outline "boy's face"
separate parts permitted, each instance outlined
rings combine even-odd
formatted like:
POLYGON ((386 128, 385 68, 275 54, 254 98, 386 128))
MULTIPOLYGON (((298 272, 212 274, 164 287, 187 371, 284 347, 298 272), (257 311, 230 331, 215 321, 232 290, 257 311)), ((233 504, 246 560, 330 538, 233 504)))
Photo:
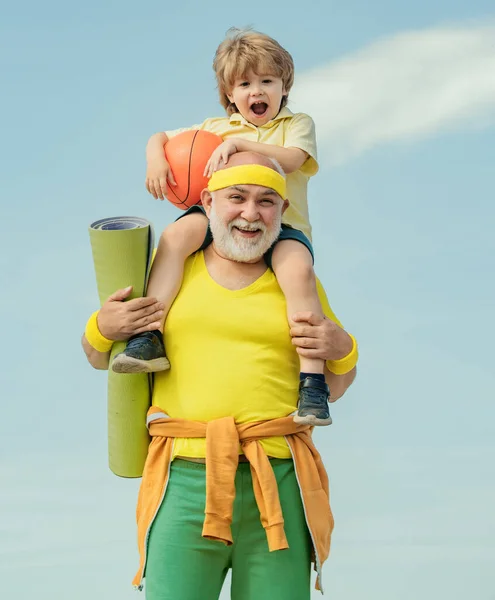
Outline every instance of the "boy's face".
POLYGON ((259 74, 249 71, 245 77, 237 79, 234 83, 233 88, 228 96, 229 100, 236 105, 238 110, 245 119, 256 126, 262 126, 275 117, 279 113, 282 98, 286 93, 282 80, 278 77, 267 74, 259 74))

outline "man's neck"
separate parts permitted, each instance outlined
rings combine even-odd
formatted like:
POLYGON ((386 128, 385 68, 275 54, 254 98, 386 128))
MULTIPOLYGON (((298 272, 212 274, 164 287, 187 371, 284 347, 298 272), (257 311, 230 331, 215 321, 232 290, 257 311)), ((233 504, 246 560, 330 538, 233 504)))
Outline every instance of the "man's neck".
POLYGON ((253 283, 268 269, 263 257, 253 262, 237 262, 225 257, 212 243, 204 252, 206 266, 210 275, 215 282, 224 287, 230 290, 239 290, 249 286, 253 283))

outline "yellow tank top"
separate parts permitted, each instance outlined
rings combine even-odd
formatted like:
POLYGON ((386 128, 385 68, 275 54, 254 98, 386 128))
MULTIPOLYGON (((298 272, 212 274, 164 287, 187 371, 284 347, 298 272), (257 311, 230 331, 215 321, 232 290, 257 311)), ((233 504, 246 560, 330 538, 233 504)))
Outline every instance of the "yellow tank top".
MULTIPOLYGON (((298 356, 291 342, 286 314, 285 299, 273 273, 269 269, 252 284, 240 290, 231 291, 216 283, 208 273, 203 252, 198 252, 187 260, 182 287, 168 315, 165 330, 165 346, 172 368, 167 372, 155 373, 152 404, 163 409, 170 417, 206 421, 232 415, 239 424, 287 416, 297 409, 299 370, 298 356)), ((205 439, 187 439, 175 440, 174 456, 205 457, 205 439)), ((261 442, 267 454, 279 458, 290 458, 290 453, 284 438, 274 437, 261 442)), ((319 294, 327 316, 336 321, 320 285, 319 294)))

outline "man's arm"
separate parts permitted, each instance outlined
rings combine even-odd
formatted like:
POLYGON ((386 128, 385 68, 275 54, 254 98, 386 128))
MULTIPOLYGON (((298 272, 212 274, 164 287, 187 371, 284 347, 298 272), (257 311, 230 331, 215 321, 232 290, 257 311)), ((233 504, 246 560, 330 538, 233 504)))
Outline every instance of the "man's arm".
POLYGON ((109 366, 110 351, 106 352, 100 352, 91 346, 84 334, 82 337, 82 346, 85 353, 88 361, 92 367, 98 370, 107 370, 109 366))
MULTIPOLYGON (((293 343, 296 347, 298 354, 308 358, 319 359, 336 363, 350 355, 354 346, 353 339, 341 326, 331 319, 320 317, 311 312, 301 312, 292 316, 293 324, 290 331, 293 343)), ((325 365, 325 379, 330 389, 330 403, 342 397, 353 382, 358 372, 355 365, 348 372, 341 374, 332 373, 325 365)))
MULTIPOLYGON (((160 328, 163 315, 163 304, 153 297, 140 297, 123 302, 132 293, 132 287, 115 291, 108 299, 101 308, 96 317, 96 325, 98 337, 103 338, 103 342, 125 341, 133 335, 160 328)), ((104 370, 109 368, 110 351, 99 351, 89 341, 87 336, 88 328, 82 338, 82 346, 88 361, 95 369, 104 370)))
POLYGON ((357 373, 357 368, 355 367, 350 371, 343 375, 337 375, 330 372, 325 366, 325 378, 330 390, 330 397, 329 402, 334 402, 343 396, 344 394, 354 381, 357 373))

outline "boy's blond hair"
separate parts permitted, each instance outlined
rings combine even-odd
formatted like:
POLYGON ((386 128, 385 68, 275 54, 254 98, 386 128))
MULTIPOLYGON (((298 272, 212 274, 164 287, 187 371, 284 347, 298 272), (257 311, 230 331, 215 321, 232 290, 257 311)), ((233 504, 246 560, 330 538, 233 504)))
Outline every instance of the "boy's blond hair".
POLYGON ((228 98, 236 79, 245 77, 250 70, 257 74, 270 74, 282 79, 286 93, 282 99, 281 108, 286 105, 288 94, 293 84, 294 78, 294 64, 291 56, 276 40, 265 34, 251 30, 240 30, 232 27, 227 33, 227 37, 220 45, 215 54, 213 65, 216 75, 220 102, 226 111, 230 115, 237 111, 236 104, 232 104, 228 98))

